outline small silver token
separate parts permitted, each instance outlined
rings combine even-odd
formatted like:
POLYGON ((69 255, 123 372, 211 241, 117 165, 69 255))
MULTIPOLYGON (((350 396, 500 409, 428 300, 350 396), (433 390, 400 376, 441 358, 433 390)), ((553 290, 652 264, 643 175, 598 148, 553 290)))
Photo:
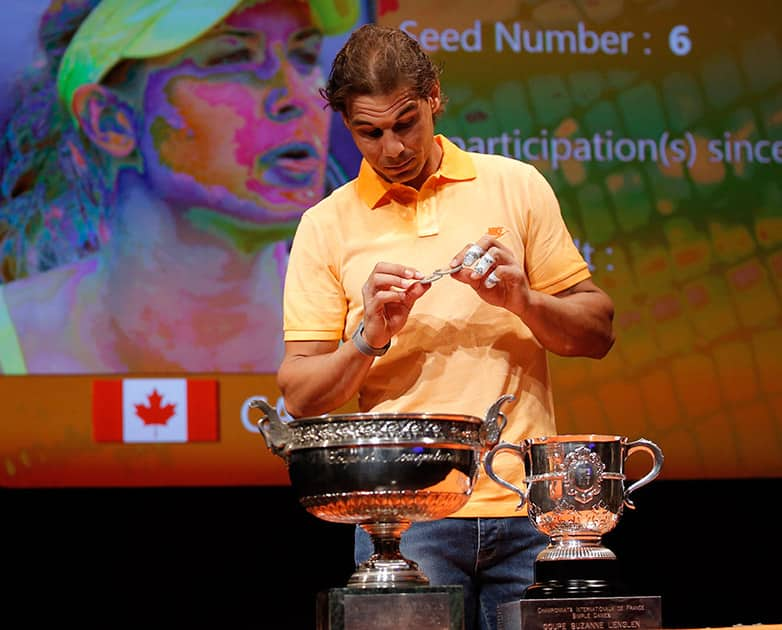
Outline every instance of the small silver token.
POLYGON ((447 275, 451 275, 457 272, 464 266, 460 264, 455 267, 449 268, 438 269, 433 272, 427 276, 417 282, 423 284, 430 284, 435 281, 447 275))

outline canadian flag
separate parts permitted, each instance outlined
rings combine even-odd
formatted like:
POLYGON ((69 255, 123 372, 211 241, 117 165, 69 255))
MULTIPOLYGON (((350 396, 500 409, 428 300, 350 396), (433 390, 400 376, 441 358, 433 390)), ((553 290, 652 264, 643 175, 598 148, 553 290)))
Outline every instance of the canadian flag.
POLYGON ((218 401, 216 380, 126 378, 93 381, 93 435, 96 442, 149 443, 153 442, 176 443, 218 440, 218 401))

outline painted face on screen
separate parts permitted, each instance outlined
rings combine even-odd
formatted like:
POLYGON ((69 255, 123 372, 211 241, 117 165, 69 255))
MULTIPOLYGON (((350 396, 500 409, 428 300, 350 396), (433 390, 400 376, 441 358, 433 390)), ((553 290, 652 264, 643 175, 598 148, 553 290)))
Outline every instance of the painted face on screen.
POLYGON ((246 220, 261 222, 287 221, 296 218, 324 192, 328 115, 317 92, 324 79, 317 63, 323 36, 313 24, 308 4, 297 0, 271 0, 267 2, 245 2, 221 24, 185 49, 158 59, 145 61, 144 124, 140 147, 147 181, 160 197, 183 206, 204 206, 246 220))
POLYGON ((411 88, 401 88, 386 95, 360 95, 353 97, 350 101, 345 122, 360 153, 380 176, 392 183, 404 183, 418 189, 431 174, 438 168, 441 155, 434 141, 434 129, 433 112, 437 110, 440 98, 439 85, 435 85, 429 97, 421 100, 411 88))

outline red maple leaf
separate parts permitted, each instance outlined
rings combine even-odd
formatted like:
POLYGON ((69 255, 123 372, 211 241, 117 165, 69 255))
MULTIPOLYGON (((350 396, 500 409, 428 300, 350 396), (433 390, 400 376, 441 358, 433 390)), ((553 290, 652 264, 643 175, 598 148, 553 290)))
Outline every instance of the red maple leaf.
POLYGON ((168 404, 161 406, 162 397, 154 388, 152 394, 148 395, 149 406, 139 404, 135 404, 136 412, 137 416, 147 425, 165 425, 168 421, 175 413, 175 404, 168 404))
POLYGON ((378 15, 383 17, 386 13, 398 11, 399 7, 399 3, 398 0, 380 0, 378 8, 378 15))

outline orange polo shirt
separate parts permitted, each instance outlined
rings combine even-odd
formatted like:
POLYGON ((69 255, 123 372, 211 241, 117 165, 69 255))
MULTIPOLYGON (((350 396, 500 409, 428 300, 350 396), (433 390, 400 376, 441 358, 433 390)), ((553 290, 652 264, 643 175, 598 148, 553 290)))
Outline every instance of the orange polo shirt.
MULTIPOLYGON (((284 291, 284 340, 348 340, 363 318, 362 286, 378 261, 407 264, 425 273, 447 266, 454 255, 492 229, 504 228, 502 239, 525 267, 532 289, 553 295, 591 276, 564 223, 556 197, 547 181, 532 165, 502 156, 468 153, 438 134, 436 140, 444 150, 440 167, 419 190, 382 180, 364 160, 357 178, 341 187, 304 213, 294 238, 284 291)), ((489 407, 503 394, 512 393, 517 398, 501 408, 509 419, 501 440, 517 443, 525 438, 556 434, 551 386, 546 352, 521 320, 507 310, 484 303, 470 287, 445 276, 417 301, 403 330, 393 338, 388 353, 374 361, 357 400, 361 411, 453 413, 484 417, 489 407)), ((524 514, 516 510, 519 497, 492 480, 481 470, 468 503, 453 516, 497 517, 524 514)), ((518 486, 523 480, 523 461, 512 454, 499 454, 493 462, 496 474, 518 486)))

